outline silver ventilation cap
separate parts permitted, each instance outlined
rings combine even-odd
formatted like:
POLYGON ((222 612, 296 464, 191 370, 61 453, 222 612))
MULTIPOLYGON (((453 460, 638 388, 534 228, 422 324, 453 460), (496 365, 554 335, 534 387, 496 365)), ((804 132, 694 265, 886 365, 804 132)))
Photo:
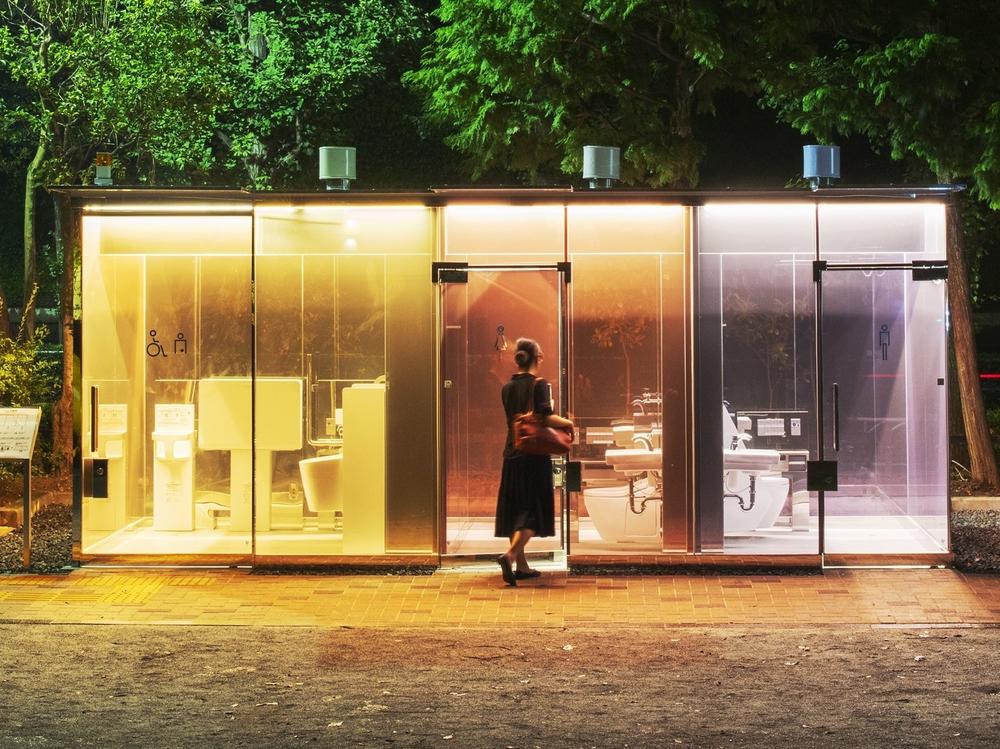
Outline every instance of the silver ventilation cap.
POLYGON ((813 191, 822 185, 829 185, 834 180, 840 179, 840 150, 838 146, 828 145, 805 145, 803 149, 803 177, 809 181, 813 191))
POLYGON ((339 190, 344 191, 349 190, 351 181, 356 179, 356 149, 352 147, 327 146, 319 148, 319 179, 326 183, 327 190, 339 190))
POLYGON ((587 145, 583 147, 583 179, 588 180, 590 189, 607 188, 611 187, 613 182, 620 179, 620 148, 614 147, 587 145))

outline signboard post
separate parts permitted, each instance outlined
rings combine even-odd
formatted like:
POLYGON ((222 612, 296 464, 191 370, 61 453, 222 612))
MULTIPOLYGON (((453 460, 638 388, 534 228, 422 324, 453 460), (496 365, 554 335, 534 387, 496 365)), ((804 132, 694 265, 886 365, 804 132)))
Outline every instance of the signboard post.
POLYGON ((31 542, 31 464, 41 418, 41 408, 0 408, 0 460, 18 461, 22 464, 23 478, 22 532, 23 546, 22 557, 25 570, 30 566, 31 542))

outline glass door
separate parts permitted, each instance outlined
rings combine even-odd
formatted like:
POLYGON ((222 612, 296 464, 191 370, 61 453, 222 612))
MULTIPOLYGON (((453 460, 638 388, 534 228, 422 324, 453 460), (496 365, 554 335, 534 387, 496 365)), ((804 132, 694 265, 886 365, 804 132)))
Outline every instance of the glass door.
POLYGON ((828 555, 907 555, 938 554, 948 552, 948 456, 946 410, 946 289, 944 264, 836 264, 820 265, 817 290, 820 328, 821 460, 836 463, 835 490, 823 491, 820 499, 822 551, 828 555))
MULTIPOLYGON (((435 277, 440 285, 441 354, 442 504, 441 552, 447 555, 499 554, 508 547, 508 540, 494 537, 494 518, 507 426, 499 393, 516 369, 513 359, 517 338, 528 337, 537 340, 546 355, 540 375, 551 384, 555 412, 565 413, 564 352, 564 272, 556 266, 480 266, 437 267, 435 277)), ((557 551, 563 548, 565 503, 561 477, 562 461, 554 461, 556 536, 532 540, 531 552, 557 551)))

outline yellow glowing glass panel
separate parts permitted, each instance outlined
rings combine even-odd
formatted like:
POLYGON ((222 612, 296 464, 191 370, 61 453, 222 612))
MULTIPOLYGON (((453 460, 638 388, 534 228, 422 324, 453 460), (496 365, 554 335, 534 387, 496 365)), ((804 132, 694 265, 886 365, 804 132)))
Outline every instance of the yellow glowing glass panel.
POLYGON ((92 204, 83 206, 83 214, 100 215, 142 215, 146 216, 171 215, 194 215, 233 214, 250 215, 253 210, 248 202, 223 201, 215 202, 159 202, 92 204))
POLYGON ((201 216, 179 215, 149 216, 126 215, 102 216, 84 216, 84 227, 92 248, 96 247, 100 254, 107 255, 139 254, 143 255, 166 254, 228 255, 235 254, 249 254, 251 246, 251 220, 249 216, 201 216))
POLYGON ((445 256, 531 256, 531 260, 549 259, 551 263, 564 258, 564 207, 560 205, 530 206, 478 205, 449 205, 444 210, 445 256))
POLYGON ((309 206, 299 207, 265 206, 256 210, 257 232, 257 254, 374 254, 383 255, 425 253, 432 247, 434 238, 434 221, 432 209, 420 206, 309 206))
POLYGON ((601 253, 616 252, 639 253, 684 253, 684 220, 685 208, 680 206, 629 204, 625 205, 581 205, 568 207, 568 244, 570 253, 601 253))

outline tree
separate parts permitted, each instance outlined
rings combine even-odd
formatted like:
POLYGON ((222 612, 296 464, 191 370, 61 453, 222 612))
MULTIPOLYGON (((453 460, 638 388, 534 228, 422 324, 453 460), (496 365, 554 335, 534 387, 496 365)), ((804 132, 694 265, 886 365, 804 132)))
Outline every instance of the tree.
POLYGON ((530 181, 551 181, 579 171, 582 145, 596 143, 622 146, 622 175, 624 182, 654 186, 695 186, 704 147, 695 130, 695 114, 712 110, 714 96, 721 90, 755 91, 755 70, 771 55, 803 44, 796 3, 788 1, 723 0, 711 4, 666 0, 443 0, 438 13, 441 24, 419 70, 410 73, 406 79, 426 96, 428 116, 452 129, 448 143, 468 155, 476 177, 495 169, 524 174, 530 181), (775 51, 761 52, 766 44, 775 51))
MULTIPOLYGON (((969 180, 973 194, 1000 210, 1000 51, 994 37, 1000 25, 1000 4, 973 0, 881 2, 854 2, 850 13, 845 13, 828 46, 821 53, 770 71, 765 78, 765 101, 792 125, 827 142, 837 135, 862 134, 875 144, 888 147, 893 158, 918 160, 942 183, 969 180)), ((973 479, 1000 487, 1000 478, 983 406, 972 325, 968 266, 956 202, 948 212, 949 301, 959 387, 973 479)))
POLYGON ((340 138, 350 131, 354 108, 365 106, 357 97, 368 83, 385 75, 385 57, 398 47, 414 46, 414 57, 425 26, 424 17, 409 0, 358 0, 354 2, 329 2, 325 0, 266 0, 255 2, 232 2, 225 2, 224 22, 219 41, 228 78, 233 82, 233 98, 220 116, 217 135, 226 150, 224 167, 238 179, 258 188, 316 183, 314 155, 323 137, 340 138))
MULTIPOLYGON (((77 183, 85 179, 95 152, 108 149, 116 155, 120 171, 155 182, 160 166, 178 172, 211 167, 211 140, 219 101, 227 89, 205 30, 211 15, 199 0, 23 0, 9 0, 0 15, 0 72, 23 91, 25 96, 0 103, 0 123, 21 128, 30 141, 31 156, 25 175, 24 228, 24 312, 29 335, 34 323, 34 299, 26 295, 35 287, 38 239, 36 200, 38 189, 46 183, 77 183)), ((63 337, 63 391, 52 415, 57 470, 68 476, 72 460, 72 310, 77 248, 65 198, 56 195, 56 243, 64 256, 60 306, 63 337)))

